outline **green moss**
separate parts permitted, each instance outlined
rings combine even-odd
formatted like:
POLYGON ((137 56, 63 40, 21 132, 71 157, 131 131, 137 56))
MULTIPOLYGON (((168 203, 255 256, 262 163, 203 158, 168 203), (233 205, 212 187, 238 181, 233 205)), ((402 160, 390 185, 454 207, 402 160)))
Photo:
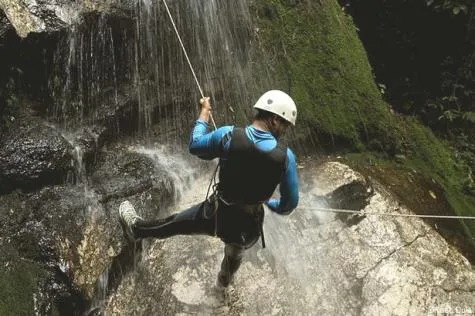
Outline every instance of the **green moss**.
POLYGON ((407 151, 411 155, 413 162, 418 168, 435 174, 439 179, 448 180, 456 173, 455 164, 452 154, 447 144, 445 144, 434 136, 432 132, 414 119, 408 118, 404 119, 402 117, 399 121, 403 124, 405 133, 407 151))
MULTIPOLYGON (((410 152, 409 161, 406 163, 411 167, 416 169, 431 177, 441 185, 445 191, 446 198, 450 205, 451 211, 458 215, 471 216, 475 215, 475 196, 464 193, 464 180, 466 177, 466 170, 457 164, 453 153, 448 145, 437 138, 433 134, 429 129, 423 126, 415 120, 407 118, 404 122, 408 140, 408 145, 410 152)), ((470 238, 470 242, 475 245, 475 225, 474 221, 467 221, 461 221, 467 234, 470 238)))
POLYGON ((43 278, 44 274, 38 264, 27 260, 20 257, 17 251, 8 244, 0 244, 0 315, 34 315, 34 300, 33 296, 37 289, 38 282, 43 278))
MULTIPOLYGON (((450 204, 456 212, 458 214, 464 216, 475 216, 475 197, 466 195, 460 192, 458 186, 444 185, 444 188, 446 193, 446 197, 450 204)), ((475 220, 462 220, 461 222, 469 239, 468 241, 475 247, 475 220)))
MULTIPOLYGON (((266 74, 273 79, 274 86, 290 93, 297 103, 299 112, 295 143, 313 144, 318 151, 375 152, 372 156, 390 161, 397 154, 403 154, 407 158, 404 163, 404 168, 419 170, 427 179, 434 179, 445 191, 450 210, 458 214, 466 215, 475 213, 475 197, 464 194, 463 184, 467 177, 466 170, 457 166, 453 153, 447 144, 436 138, 431 131, 414 119, 400 116, 390 111, 390 106, 384 102, 375 81, 365 50, 358 37, 357 31, 351 18, 345 14, 335 0, 300 1, 274 0, 260 0, 254 2, 253 8, 258 28, 257 37, 259 50, 254 51, 254 60, 265 61, 263 69, 256 69, 256 74, 259 78, 266 74)), ((470 237, 475 236, 475 222, 464 223, 465 230, 470 237)))
MULTIPOLYGON (((469 211, 475 204, 474 199, 461 193, 457 186, 450 186, 447 181, 434 179, 435 173, 428 171, 429 164, 421 168, 420 162, 412 158, 408 159, 401 159, 397 162, 388 160, 377 153, 364 152, 345 155, 343 162, 367 176, 380 182, 397 196, 399 202, 418 214, 443 215, 474 215, 469 211)), ((475 262, 475 243, 474 236, 475 228, 472 220, 424 219, 431 225, 451 243, 459 249, 471 262, 475 262)))
POLYGON ((285 5, 289 1, 279 0, 264 0, 258 2, 254 8, 259 18, 259 39, 267 49, 264 53, 268 62, 267 69, 274 69, 272 76, 277 82, 278 87, 291 93, 299 107, 299 135, 301 139, 316 134, 319 148, 336 148, 341 141, 352 149, 364 149, 373 135, 381 135, 389 139, 390 114, 388 106, 384 103, 374 81, 371 68, 368 62, 365 50, 359 40, 351 19, 342 12, 336 1, 317 1, 296 5, 285 5))
MULTIPOLYGON (((464 193, 464 189, 465 169, 460 167, 456 162, 454 155, 448 145, 436 137, 429 128, 425 127, 413 118, 397 117, 399 127, 395 134, 401 137, 407 159, 397 165, 388 161, 386 157, 380 153, 351 156, 353 161, 363 165, 367 165, 369 160, 373 165, 389 165, 394 169, 401 168, 406 172, 412 170, 416 170, 426 178, 436 183, 443 189, 447 205, 444 204, 446 213, 467 216, 475 216, 475 196, 464 193)), ((460 221, 467 236, 466 241, 470 243, 475 247, 475 222, 471 220, 460 221)), ((407 197, 400 196, 407 201, 407 197)), ((416 203, 411 206, 416 208, 416 203)), ((402 176, 402 180, 408 181, 402 176)), ((405 192, 413 192, 409 189, 405 192)))

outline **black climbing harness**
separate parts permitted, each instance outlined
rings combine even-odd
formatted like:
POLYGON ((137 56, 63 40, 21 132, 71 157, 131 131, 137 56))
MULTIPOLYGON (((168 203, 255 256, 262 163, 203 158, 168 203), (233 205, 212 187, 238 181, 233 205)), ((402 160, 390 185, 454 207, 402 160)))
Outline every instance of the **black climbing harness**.
POLYGON ((218 172, 219 164, 215 169, 209 184, 205 200, 203 213, 206 218, 214 217, 214 236, 219 237, 224 241, 228 243, 234 243, 244 245, 248 244, 246 248, 255 243, 249 242, 249 238, 253 239, 251 236, 258 232, 261 238, 262 247, 265 248, 265 240, 263 226, 264 212, 262 204, 257 204, 247 205, 226 201, 218 189, 219 185, 216 180, 216 176, 218 172), (229 237, 230 233, 236 225, 230 225, 227 216, 235 220, 232 224, 237 224, 244 217, 252 218, 254 220, 246 220, 245 231, 250 229, 250 232, 245 232, 238 236, 229 237), (259 227, 257 231, 253 229, 258 225, 259 227), (241 215, 236 216, 237 212, 241 215))

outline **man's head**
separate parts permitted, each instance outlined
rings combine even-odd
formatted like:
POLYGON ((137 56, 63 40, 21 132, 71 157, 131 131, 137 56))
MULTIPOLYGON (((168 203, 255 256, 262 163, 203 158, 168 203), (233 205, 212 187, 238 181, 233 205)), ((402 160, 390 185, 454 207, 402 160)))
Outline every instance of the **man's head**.
POLYGON ((272 90, 263 94, 253 107, 258 110, 258 112, 254 119, 264 122, 271 133, 276 137, 280 137, 290 125, 295 125, 297 114, 297 109, 295 104, 291 97, 282 91, 276 90, 272 90))
POLYGON ((265 125, 265 128, 274 135, 274 137, 278 138, 282 136, 291 124, 291 123, 285 120, 279 116, 273 113, 266 111, 258 109, 257 113, 254 118, 254 121, 257 121, 265 125))

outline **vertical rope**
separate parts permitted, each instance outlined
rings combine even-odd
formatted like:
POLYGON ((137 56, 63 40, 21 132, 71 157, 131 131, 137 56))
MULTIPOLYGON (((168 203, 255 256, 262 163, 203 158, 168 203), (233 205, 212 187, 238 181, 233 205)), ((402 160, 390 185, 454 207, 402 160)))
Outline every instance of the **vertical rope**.
MULTIPOLYGON (((174 20, 172 16, 168 6, 166 0, 162 0, 173 27, 179 41, 181 47, 185 56, 195 81, 200 93, 202 99, 203 97, 204 99, 204 94, 201 86, 198 80, 194 69, 192 65, 184 45, 180 35, 178 31, 174 20)), ((212 115, 210 111, 210 118, 212 122, 214 128, 216 131, 217 127, 216 124, 212 115)))

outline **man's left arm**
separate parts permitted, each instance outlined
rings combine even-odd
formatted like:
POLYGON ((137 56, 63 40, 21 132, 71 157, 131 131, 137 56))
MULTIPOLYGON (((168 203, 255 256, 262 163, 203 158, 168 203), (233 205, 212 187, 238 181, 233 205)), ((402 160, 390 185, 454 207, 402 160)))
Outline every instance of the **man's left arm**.
POLYGON ((297 207, 299 199, 299 189, 297 169, 296 159, 295 156, 290 149, 287 149, 287 155, 288 161, 287 168, 281 180, 280 185, 280 192, 281 196, 280 199, 272 199, 266 202, 266 205, 273 211, 281 215, 288 215, 297 207))

